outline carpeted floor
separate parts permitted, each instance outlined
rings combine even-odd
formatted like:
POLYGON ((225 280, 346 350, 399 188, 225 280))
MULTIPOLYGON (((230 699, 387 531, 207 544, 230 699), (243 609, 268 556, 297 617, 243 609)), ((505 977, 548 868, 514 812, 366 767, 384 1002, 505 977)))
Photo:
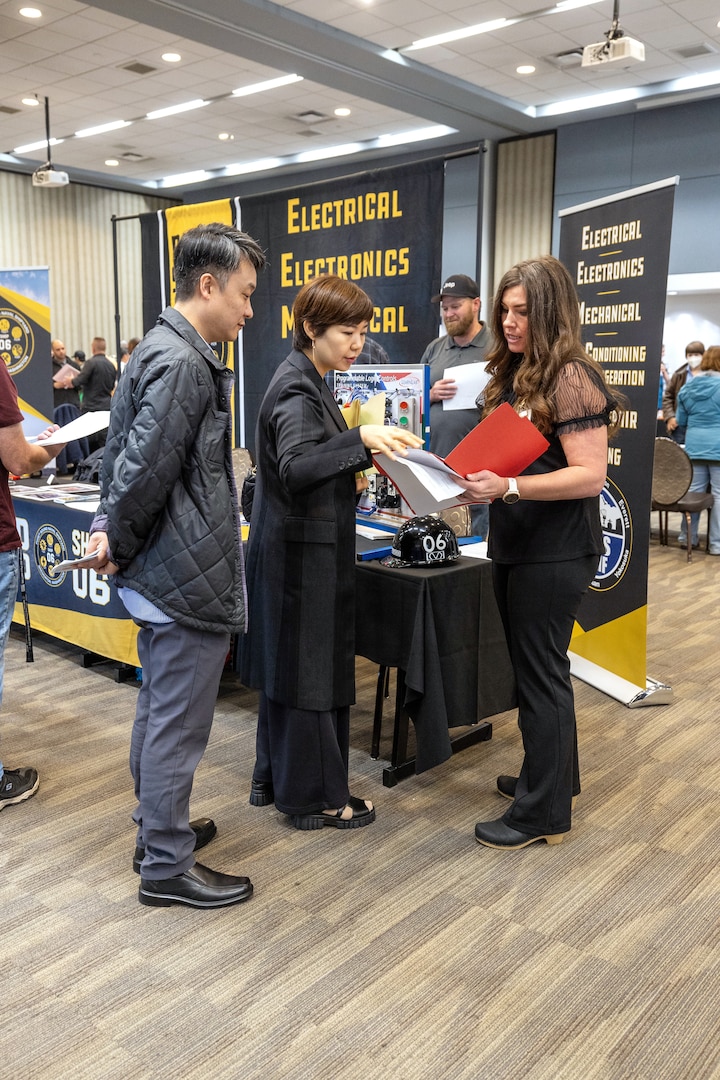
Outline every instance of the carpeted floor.
POLYGON ((648 674, 674 686, 673 705, 630 710, 583 683, 576 683, 583 784, 570 837, 560 846, 536 845, 514 854, 481 848, 473 839, 474 821, 500 816, 506 805, 494 791, 495 775, 516 768, 521 752, 514 713, 494 717, 493 741, 469 748, 439 768, 386 790, 381 783, 382 762, 368 758, 376 671, 358 660, 358 705, 352 715, 351 788, 378 805, 377 823, 353 832, 298 833, 272 808, 252 809, 247 800, 253 758, 255 695, 225 678, 208 751, 197 773, 192 811, 215 817, 220 832, 201 858, 216 869, 250 874, 257 890, 249 903, 220 911, 140 907, 131 862, 134 840, 127 754, 136 688, 113 681, 111 665, 85 670, 72 648, 36 638, 34 664, 28 666, 19 630, 9 644, 2 732, 6 765, 34 764, 41 772, 38 796, 0 814, 1 985, 0 1080, 151 1080, 382 1080, 708 1080, 720 1076, 720 850, 716 812, 720 793, 720 667, 717 626, 720 562, 700 551, 688 566, 681 550, 651 547, 648 674))

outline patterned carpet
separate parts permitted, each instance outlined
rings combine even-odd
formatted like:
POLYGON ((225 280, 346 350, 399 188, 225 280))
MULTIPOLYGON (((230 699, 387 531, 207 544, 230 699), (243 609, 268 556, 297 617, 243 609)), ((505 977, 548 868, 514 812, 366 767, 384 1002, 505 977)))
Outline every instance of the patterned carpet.
POLYGON ((54 641, 35 639, 35 663, 28 666, 19 630, 9 646, 2 734, 7 765, 34 764, 41 772, 38 796, 0 814, 0 883, 3 1003, 0 1030, 0 1079, 251 1080, 704 1080, 720 1077, 720 845, 716 823, 720 788, 720 690, 717 622, 720 562, 698 551, 688 567, 681 551, 651 545, 648 674, 674 686, 675 703, 632 711, 583 683, 576 683, 583 784, 570 837, 558 847, 537 845, 513 854, 478 847, 473 838, 474 821, 501 815, 506 804, 494 792, 495 775, 516 768, 521 753, 514 713, 494 717, 493 741, 469 748, 439 768, 386 790, 381 783, 382 762, 368 757, 376 671, 358 660, 359 701, 352 718, 352 790, 378 805, 378 822, 357 832, 298 833, 271 807, 256 810, 247 804, 254 745, 255 696, 228 677, 222 685, 211 742, 196 778, 193 813, 213 815, 220 831, 201 859, 218 870, 250 874, 257 890, 250 903, 219 911, 141 908, 130 863, 134 843, 127 755, 136 687, 114 682, 110 665, 85 670, 76 652, 54 641))

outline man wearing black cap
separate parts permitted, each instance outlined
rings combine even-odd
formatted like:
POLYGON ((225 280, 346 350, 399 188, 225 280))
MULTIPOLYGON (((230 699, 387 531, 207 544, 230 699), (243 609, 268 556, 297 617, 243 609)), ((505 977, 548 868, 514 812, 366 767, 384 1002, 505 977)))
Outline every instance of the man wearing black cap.
MULTIPOLYGON (((447 334, 432 341, 425 350, 420 362, 430 365, 430 450, 444 458, 479 421, 478 409, 446 409, 442 403, 452 399, 458 391, 455 380, 444 376, 448 368, 483 362, 491 344, 491 334, 486 324, 479 320, 480 302, 478 284, 467 275, 455 274, 445 280, 438 294, 431 299, 433 303, 440 302, 442 318, 447 334)), ((472 527, 475 534, 487 537, 488 508, 482 504, 471 508, 472 527)))

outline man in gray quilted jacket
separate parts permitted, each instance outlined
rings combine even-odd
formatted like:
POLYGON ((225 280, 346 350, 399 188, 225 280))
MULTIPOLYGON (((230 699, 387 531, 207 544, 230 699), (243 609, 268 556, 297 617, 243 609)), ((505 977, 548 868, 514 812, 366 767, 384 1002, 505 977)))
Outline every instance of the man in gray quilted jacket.
POLYGON ((231 370, 219 360, 209 343, 235 340, 252 313, 251 298, 266 257, 255 241, 237 229, 216 223, 189 230, 178 241, 173 265, 177 299, 135 349, 114 397, 101 474, 102 501, 92 527, 88 551, 97 553, 97 572, 115 575, 122 601, 139 627, 138 648, 143 674, 131 740, 130 764, 135 786, 137 837, 133 866, 140 874, 139 902, 152 906, 186 905, 209 909, 249 899, 253 886, 247 877, 218 873, 195 861, 194 852, 212 839, 217 829, 209 818, 190 823, 189 804, 195 770, 207 746, 219 683, 233 632, 245 632, 244 566, 231 458, 231 370))

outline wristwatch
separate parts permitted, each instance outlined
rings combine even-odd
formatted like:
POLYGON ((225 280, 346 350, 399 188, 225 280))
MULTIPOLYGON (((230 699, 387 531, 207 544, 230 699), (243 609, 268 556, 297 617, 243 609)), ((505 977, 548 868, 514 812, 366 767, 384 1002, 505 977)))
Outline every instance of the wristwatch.
POLYGON ((520 497, 518 487, 517 480, 514 478, 508 478, 508 488, 502 497, 502 501, 507 504, 512 504, 518 501, 520 497))

